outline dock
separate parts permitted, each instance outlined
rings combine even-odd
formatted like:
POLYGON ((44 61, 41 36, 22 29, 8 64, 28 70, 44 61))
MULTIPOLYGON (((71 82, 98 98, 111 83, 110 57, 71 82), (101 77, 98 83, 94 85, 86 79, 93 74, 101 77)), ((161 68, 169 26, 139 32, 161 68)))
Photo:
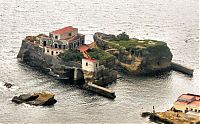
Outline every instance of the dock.
POLYGON ((116 98, 115 92, 114 92, 111 90, 104 87, 102 87, 92 83, 87 83, 86 85, 85 83, 85 88, 89 90, 99 94, 106 97, 113 99, 116 98))
POLYGON ((178 71, 183 73, 186 74, 191 75, 192 77, 194 70, 189 68, 177 63, 173 62, 172 61, 171 66, 172 70, 178 71))

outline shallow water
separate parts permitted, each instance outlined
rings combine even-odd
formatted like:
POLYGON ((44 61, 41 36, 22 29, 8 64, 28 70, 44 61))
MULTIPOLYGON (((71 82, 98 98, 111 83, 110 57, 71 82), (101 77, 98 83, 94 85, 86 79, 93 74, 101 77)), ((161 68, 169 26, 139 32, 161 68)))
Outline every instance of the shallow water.
POLYGON ((198 71, 199 69, 198 56, 199 52, 198 25, 198 0, 192 0, 129 0, 92 0, 94 1, 87 0, 83 1, 79 0, 11 0, 0 0, 0 84, 0 123, 68 123, 72 122, 93 123, 101 122, 114 123, 150 123, 148 120, 140 117, 141 112, 146 111, 152 111, 152 106, 155 106, 156 111, 163 111, 170 108, 177 97, 183 93, 199 93, 198 71), (193 78, 186 75, 173 71, 163 75, 151 77, 145 77, 125 76, 116 83, 110 86, 115 90, 117 98, 114 101, 80 89, 70 84, 62 84, 29 67, 18 62, 16 57, 21 45, 21 40, 27 35, 36 35, 40 33, 44 33, 48 34, 48 32, 69 25, 79 28, 79 32, 86 34, 86 39, 88 43, 92 41, 92 35, 96 32, 101 32, 117 34, 123 31, 127 32, 132 37, 136 37, 142 39, 149 39, 162 40, 167 42, 174 56, 173 61, 180 63, 195 69, 193 78), (39 91, 50 91, 56 94, 55 98, 59 101, 53 107, 38 107, 30 106, 25 104, 17 105, 11 102, 12 97, 21 93, 34 92, 39 91), (3 86, 4 82, 9 82, 14 84, 14 88, 8 89, 3 86))

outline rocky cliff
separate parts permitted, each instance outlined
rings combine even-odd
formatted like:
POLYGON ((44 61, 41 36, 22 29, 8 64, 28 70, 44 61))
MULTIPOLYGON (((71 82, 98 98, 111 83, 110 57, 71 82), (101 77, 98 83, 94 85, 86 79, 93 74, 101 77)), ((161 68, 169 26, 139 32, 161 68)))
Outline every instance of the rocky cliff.
POLYGON ((22 44, 20 50, 17 56, 17 58, 19 58, 24 62, 33 67, 38 67, 36 68, 44 69, 44 70, 51 67, 52 65, 57 64, 61 64, 61 60, 60 62, 56 57, 48 56, 50 55, 45 55, 43 51, 44 50, 43 48, 38 46, 39 45, 34 45, 33 43, 25 41, 24 39, 22 42, 22 44))
POLYGON ((94 34, 94 40, 97 46, 102 49, 112 54, 117 57, 116 64, 127 73, 139 75, 137 74, 147 74, 152 73, 170 68, 171 65, 172 55, 169 48, 166 43, 162 42, 163 41, 147 40, 141 40, 133 38, 128 41, 114 41, 116 40, 116 36, 114 35, 110 35, 98 32, 94 34))
POLYGON ((62 79, 68 79, 66 78, 73 79, 73 81, 76 77, 76 80, 82 80, 83 78, 83 74, 79 73, 81 72, 80 67, 81 69, 81 65, 80 63, 72 62, 66 62, 56 56, 52 56, 44 54, 43 48, 36 44, 34 44, 31 42, 30 42, 23 40, 22 43, 20 50, 17 56, 17 58, 21 59, 23 62, 31 66, 31 67, 38 68, 38 69, 51 75, 62 79))

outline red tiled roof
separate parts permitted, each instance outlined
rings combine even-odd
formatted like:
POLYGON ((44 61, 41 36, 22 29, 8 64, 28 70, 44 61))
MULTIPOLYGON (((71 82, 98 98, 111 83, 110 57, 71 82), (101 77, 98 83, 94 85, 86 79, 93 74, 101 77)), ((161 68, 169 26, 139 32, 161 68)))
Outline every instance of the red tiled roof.
POLYGON ((194 96, 189 94, 183 94, 177 98, 181 98, 191 100, 195 97, 194 96))
POLYGON ((196 101, 194 101, 188 104, 189 106, 200 107, 200 100, 196 101))
POLYGON ((179 98, 184 99, 180 101, 179 99, 174 103, 178 104, 187 105, 191 106, 200 107, 200 95, 190 94, 182 94, 182 95, 177 98, 179 98), (191 100, 192 101, 187 101, 187 100, 191 100))
POLYGON ((72 26, 67 26, 69 27, 65 27, 51 32, 53 34, 62 34, 67 32, 71 32, 72 31, 77 30, 77 28, 73 28, 72 26))
POLYGON ((80 37, 76 35, 75 36, 68 38, 64 39, 60 39, 60 40, 64 40, 70 43, 73 42, 73 41, 78 39, 80 37))
POLYGON ((89 49, 91 48, 87 45, 82 45, 78 47, 77 46, 77 50, 81 51, 79 52, 84 52, 88 50, 89 49))
POLYGON ((187 105, 188 103, 189 102, 182 101, 177 101, 175 102, 176 104, 187 105))
POLYGON ((196 100, 200 100, 200 96, 196 96, 195 98, 196 100))
POLYGON ((73 42, 73 41, 78 39, 79 38, 77 35, 75 36, 72 37, 72 38, 66 40, 70 43, 73 42))
POLYGON ((83 58, 86 60, 92 62, 96 62, 96 60, 91 58, 83 58))

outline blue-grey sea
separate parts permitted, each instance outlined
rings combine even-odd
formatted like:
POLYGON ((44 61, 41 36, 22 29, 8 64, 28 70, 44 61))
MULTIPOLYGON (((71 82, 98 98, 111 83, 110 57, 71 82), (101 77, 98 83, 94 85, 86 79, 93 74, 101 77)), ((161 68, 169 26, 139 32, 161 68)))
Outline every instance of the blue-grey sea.
POLYGON ((42 123, 129 123, 138 124, 151 123, 147 118, 143 118, 139 115, 144 111, 152 111, 152 106, 155 106, 155 111, 164 111, 172 107, 173 103, 180 94, 187 93, 193 93, 200 94, 199 79, 199 46, 198 25, 199 21, 198 8, 198 0, 0 0, 0 123, 33 123, 37 124, 42 123), (71 84, 63 84, 19 62, 16 57, 20 48, 22 39, 29 35, 36 35, 40 33, 46 33, 70 25, 78 28, 80 33, 85 34, 87 43, 93 42, 92 35, 96 32, 101 32, 113 34, 117 34, 125 31, 132 37, 143 39, 152 39, 166 41, 173 54, 173 61, 187 66, 194 69, 194 76, 190 77, 179 72, 171 71, 165 74, 158 76, 138 77, 125 75, 115 83, 111 85, 117 96, 115 100, 111 100, 106 98, 78 88, 71 84), (55 97, 58 101, 53 107, 37 107, 24 104, 17 105, 11 102, 12 97, 18 94, 39 91, 49 91, 55 93, 55 97), (15 85, 10 90, 3 86, 4 82, 9 82, 15 85))

